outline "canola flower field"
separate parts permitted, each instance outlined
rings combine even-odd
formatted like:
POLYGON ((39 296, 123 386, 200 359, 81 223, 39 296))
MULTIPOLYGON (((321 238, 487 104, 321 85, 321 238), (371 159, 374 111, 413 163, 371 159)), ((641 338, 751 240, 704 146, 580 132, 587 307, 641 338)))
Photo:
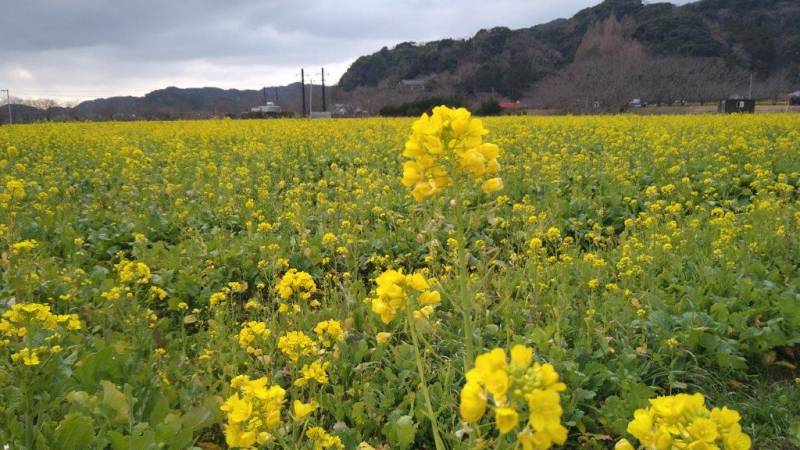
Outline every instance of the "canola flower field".
POLYGON ((41 124, 0 127, 0 446, 10 449, 219 449, 223 448, 360 449, 697 449, 798 448, 800 440, 800 379, 797 370, 800 335, 800 116, 472 118, 466 110, 439 109, 419 119, 299 120, 41 124))

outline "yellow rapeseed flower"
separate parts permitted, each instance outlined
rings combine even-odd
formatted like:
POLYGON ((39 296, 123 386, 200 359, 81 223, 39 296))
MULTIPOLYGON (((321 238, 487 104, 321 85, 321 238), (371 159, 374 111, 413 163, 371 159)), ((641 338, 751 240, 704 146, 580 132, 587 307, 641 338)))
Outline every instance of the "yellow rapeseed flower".
POLYGON ((523 448, 546 449, 555 444, 562 445, 567 439, 567 430, 561 423, 562 410, 559 393, 566 389, 552 365, 533 362, 533 349, 519 345, 512 348, 509 361, 504 350, 497 348, 476 357, 474 367, 466 375, 467 382, 461 390, 459 408, 461 418, 467 423, 478 423, 488 408, 490 399, 494 407, 496 427, 501 434, 509 433, 518 426, 521 412, 527 414, 527 423, 517 436, 519 442, 523 448))
POLYGON ((405 145, 403 156, 410 159, 403 166, 402 184, 412 189, 412 194, 417 201, 422 201, 437 194, 461 178, 473 179, 485 193, 497 192, 503 188, 502 179, 496 176, 501 169, 498 162, 499 152, 497 145, 483 142, 483 136, 488 133, 480 119, 473 118, 468 110, 461 108, 454 109, 444 106, 438 106, 432 110, 432 115, 424 114, 412 125, 412 132, 405 145))
MULTIPOLYGON (((658 397, 650 400, 650 407, 636 410, 632 421, 628 423, 627 432, 638 440, 641 445, 647 448, 719 448, 748 450, 751 445, 750 437, 743 432, 739 423, 740 417, 738 413, 725 407, 710 410, 705 407, 705 399, 701 393, 658 397)), ((633 447, 626 439, 617 445, 624 450, 633 447)))

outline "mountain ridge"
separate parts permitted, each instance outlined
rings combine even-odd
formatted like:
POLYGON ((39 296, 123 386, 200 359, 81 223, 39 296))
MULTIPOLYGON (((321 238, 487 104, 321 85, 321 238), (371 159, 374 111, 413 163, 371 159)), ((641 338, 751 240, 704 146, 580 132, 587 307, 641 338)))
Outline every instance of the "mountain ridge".
MULTIPOLYGON (((404 42, 358 58, 328 92, 329 103, 344 103, 376 113, 381 107, 432 98, 459 98, 475 103, 491 98, 521 99, 530 107, 582 113, 591 105, 609 113, 624 108, 631 98, 644 98, 656 103, 680 101, 706 101, 750 94, 749 78, 754 74, 753 96, 776 99, 782 94, 800 89, 800 3, 796 0, 703 0, 679 6, 668 3, 645 4, 640 0, 606 0, 566 18, 514 30, 505 27, 483 28, 467 39, 444 39, 422 43, 404 42)), ((259 90, 166 87, 140 97, 122 96, 85 101, 72 108, 49 108, 42 110, 18 106, 22 120, 77 120, 202 118, 237 114, 268 101, 275 101, 287 112, 301 112, 300 82, 284 86, 271 87, 259 90)), ((6 109, 0 107, 0 121, 8 122, 6 109)), ((314 86, 314 98, 320 98, 320 86, 314 86)))
MULTIPOLYGON (((285 86, 266 87, 258 90, 250 89, 226 89, 214 87, 190 88, 180 88, 171 86, 149 92, 142 96, 118 96, 86 100, 72 107, 58 107, 40 108, 23 104, 12 104, 13 114, 16 121, 23 122, 46 120, 124 120, 147 119, 197 119, 239 114, 270 101, 280 105, 285 112, 299 112, 301 108, 301 83, 293 83, 285 86)), ((8 111, 4 106, 0 111, 0 123, 8 123, 8 111)), ((315 98, 321 98, 321 85, 313 85, 315 98)), ((310 85, 306 85, 306 92, 311 89, 310 85)), ((327 89, 335 91, 335 86, 327 89)))
POLYGON ((421 79, 436 92, 438 84, 452 85, 453 90, 436 93, 471 97, 491 92, 513 99, 524 97, 539 82, 558 73, 575 62, 576 54, 587 32, 593 25, 612 18, 627 25, 623 36, 642 45, 645 55, 650 58, 712 58, 722 62, 733 70, 752 72, 765 79, 784 69, 792 82, 800 82, 800 3, 789 0, 704 0, 679 6, 668 3, 645 4, 640 0, 607 0, 597 5, 583 9, 570 18, 514 30, 502 27, 481 30, 469 39, 445 39, 418 44, 407 42, 358 58, 338 83, 345 92, 353 92, 359 89, 388 88, 405 79, 421 79))

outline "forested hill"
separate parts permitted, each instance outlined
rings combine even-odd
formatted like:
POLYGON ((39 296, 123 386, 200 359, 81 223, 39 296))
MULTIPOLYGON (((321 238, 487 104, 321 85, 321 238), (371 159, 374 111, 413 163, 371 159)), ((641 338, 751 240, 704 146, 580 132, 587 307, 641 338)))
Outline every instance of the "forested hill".
POLYGON ((447 39, 422 44, 402 43, 392 49, 384 48, 376 53, 358 58, 341 79, 339 87, 350 92, 357 88, 395 85, 402 80, 416 79, 435 84, 447 83, 455 95, 471 96, 483 92, 494 91, 512 98, 518 98, 540 80, 557 73, 573 62, 591 52, 593 47, 602 48, 604 35, 600 32, 595 42, 587 42, 587 35, 596 30, 598 24, 611 18, 616 21, 625 42, 640 45, 646 55, 654 57, 715 58, 734 68, 752 71, 764 79, 783 69, 787 76, 800 80, 800 3, 796 0, 703 0, 682 6, 667 3, 643 4, 641 0, 608 0, 596 6, 582 10, 570 19, 561 19, 524 29, 512 30, 502 27, 479 31, 474 37, 465 40, 447 39))
MULTIPOLYGON (((124 96, 94 99, 82 102, 73 107, 58 107, 34 105, 12 104, 13 116, 17 122, 30 122, 48 120, 93 120, 176 119, 205 118, 239 114, 270 101, 282 107, 285 112, 300 112, 302 99, 300 83, 293 83, 285 86, 267 87, 257 90, 222 89, 213 87, 195 88, 185 88, 169 87, 150 92, 143 96, 124 96)), ((4 106, 0 110, 0 123, 8 123, 8 110, 4 106)), ((321 98, 321 85, 313 85, 314 97, 321 98)), ((329 87, 328 91, 331 96, 335 93, 335 87, 329 87)), ((306 93, 310 90, 310 86, 306 84, 306 93)))

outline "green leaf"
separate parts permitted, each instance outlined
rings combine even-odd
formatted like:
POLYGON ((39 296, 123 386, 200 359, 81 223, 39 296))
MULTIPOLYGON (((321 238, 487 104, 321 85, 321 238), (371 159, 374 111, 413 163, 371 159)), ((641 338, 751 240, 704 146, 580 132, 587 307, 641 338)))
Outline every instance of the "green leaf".
POLYGON ((196 406, 190 410, 182 417, 181 421, 184 427, 190 430, 198 430, 211 425, 214 421, 214 413, 205 406, 196 406))
POLYGON ((106 380, 102 380, 101 384, 103 388, 103 395, 102 404, 112 410, 114 414, 110 419, 113 423, 122 424, 127 423, 129 419, 129 407, 128 400, 125 394, 118 389, 114 384, 106 380))
POLYGON ((394 430, 397 441, 397 446, 402 449, 410 448, 415 439, 415 432, 416 432, 412 417, 409 415, 404 415, 397 419, 394 425, 394 430))
POLYGON ((123 377, 124 371, 121 366, 121 355, 117 354, 112 347, 103 347, 95 353, 91 354, 78 363, 78 367, 74 372, 75 377, 80 381, 82 389, 89 391, 95 389, 97 382, 101 379, 119 380, 123 377))
POLYGON ((191 314, 186 316, 183 319, 183 323, 189 325, 187 324, 192 324, 197 322, 198 318, 194 315, 191 314))
POLYGON ((154 431, 145 427, 143 428, 134 429, 132 434, 130 436, 126 436, 118 432, 114 431, 109 432, 109 435, 113 450, 149 450, 158 448, 154 431))
POLYGON ((155 425, 156 439, 159 443, 163 444, 170 449, 181 450, 186 448, 192 444, 192 435, 191 431, 183 428, 181 423, 181 419, 179 413, 169 413, 164 419, 162 423, 155 425))
POLYGON ((159 391, 155 391, 149 402, 147 407, 148 415, 148 422, 153 426, 154 426, 163 421, 166 416, 169 412, 169 400, 159 391))
POLYGON ((86 448, 87 443, 92 442, 94 437, 94 429, 92 419, 76 412, 75 414, 67 414, 59 424, 55 432, 54 439, 55 447, 64 450, 81 450, 86 448))
POLYGON ((350 410, 350 416, 355 424, 360 426, 366 424, 368 419, 366 412, 366 404, 363 402, 355 402, 352 406, 350 410))

